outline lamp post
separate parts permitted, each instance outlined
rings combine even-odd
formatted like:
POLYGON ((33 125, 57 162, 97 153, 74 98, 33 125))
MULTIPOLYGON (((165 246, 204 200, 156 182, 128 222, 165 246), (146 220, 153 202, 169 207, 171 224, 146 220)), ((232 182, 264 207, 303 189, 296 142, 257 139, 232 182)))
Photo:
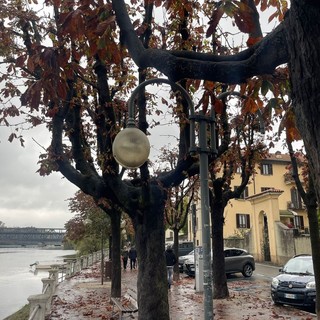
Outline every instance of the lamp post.
POLYGON ((204 298, 204 320, 209 320, 213 319, 213 306, 212 283, 210 221, 208 170, 208 156, 210 152, 216 155, 215 113, 213 112, 208 116, 202 113, 195 114, 194 109, 194 105, 188 92, 181 86, 167 79, 160 78, 147 80, 142 83, 133 91, 128 103, 128 118, 127 127, 118 134, 115 139, 113 145, 113 154, 117 162, 124 167, 129 168, 137 168, 144 164, 147 160, 149 155, 150 147, 149 141, 144 133, 135 127, 134 116, 134 99, 140 90, 150 84, 163 83, 170 85, 174 90, 179 91, 187 102, 189 110, 190 132, 190 154, 200 153, 200 181, 201 203, 202 227, 203 259, 203 276, 204 298), (199 144, 200 145, 196 146, 195 131, 195 122, 199 123, 199 134, 198 138, 199 144), (211 133, 208 140, 208 128, 211 133))

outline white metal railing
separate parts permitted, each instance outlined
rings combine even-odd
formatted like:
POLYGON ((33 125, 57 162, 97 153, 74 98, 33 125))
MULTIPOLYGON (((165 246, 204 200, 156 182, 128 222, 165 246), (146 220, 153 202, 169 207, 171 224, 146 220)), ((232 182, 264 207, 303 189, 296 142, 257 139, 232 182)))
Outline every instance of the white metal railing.
POLYGON ((29 316, 28 320, 44 320, 46 315, 50 312, 52 296, 53 296, 55 291, 58 284, 59 283, 75 275, 81 271, 81 270, 89 267, 101 260, 101 251, 87 255, 72 259, 66 259, 64 264, 55 264, 50 266, 49 274, 48 278, 41 279, 43 286, 41 294, 32 295, 28 297, 30 308, 29 316))

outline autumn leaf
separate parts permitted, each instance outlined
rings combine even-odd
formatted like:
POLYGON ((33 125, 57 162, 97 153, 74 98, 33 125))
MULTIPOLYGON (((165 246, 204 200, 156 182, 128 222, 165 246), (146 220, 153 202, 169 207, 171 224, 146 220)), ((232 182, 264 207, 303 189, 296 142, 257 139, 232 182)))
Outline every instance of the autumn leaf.
POLYGON ((26 55, 23 55, 19 56, 16 60, 16 66, 21 67, 23 67, 26 59, 27 58, 26 55))
POLYGON ((269 1, 265 0, 261 0, 261 8, 260 6, 261 11, 265 11, 266 10, 268 6, 267 3, 269 1))
POLYGON ((223 110, 224 106, 222 101, 219 99, 215 98, 214 103, 214 109, 216 113, 221 114, 223 110))
POLYGON ((205 89, 210 91, 214 90, 215 84, 215 82, 209 81, 205 81, 204 84, 205 89))
POLYGON ((249 37, 246 43, 247 43, 247 46, 250 47, 259 42, 262 38, 263 37, 249 37))
POLYGON ((18 137, 16 135, 15 133, 11 133, 8 139, 9 143, 10 142, 14 141, 12 140, 18 137))
POLYGON ((100 36, 106 31, 109 26, 115 22, 115 16, 111 16, 109 17, 104 21, 98 24, 97 28, 96 29, 96 34, 100 36))
POLYGON ((64 35, 68 34, 73 38, 75 39, 80 38, 84 35, 85 31, 85 24, 84 19, 82 14, 82 10, 77 9, 65 15, 61 14, 61 34, 64 35))
POLYGON ((256 113, 259 108, 257 103, 255 102, 253 98, 249 97, 247 97, 243 102, 243 112, 246 113, 256 113))
POLYGON ((215 33, 216 28, 224 12, 222 8, 220 6, 218 9, 214 10, 211 18, 208 24, 209 24, 209 28, 207 29, 206 36, 207 38, 211 36, 214 32, 215 33))
POLYGON ((287 111, 280 124, 278 130, 279 134, 283 131, 285 130, 286 134, 286 138, 288 142, 292 142, 294 141, 301 140, 301 136, 297 128, 296 123, 296 117, 295 115, 292 107, 290 107, 287 111))

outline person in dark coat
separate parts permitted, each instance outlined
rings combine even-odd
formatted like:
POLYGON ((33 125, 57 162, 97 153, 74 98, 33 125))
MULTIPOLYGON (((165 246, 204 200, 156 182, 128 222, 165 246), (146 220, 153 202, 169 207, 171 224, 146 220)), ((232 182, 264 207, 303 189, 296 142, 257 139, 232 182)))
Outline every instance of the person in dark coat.
POLYGON ((166 250, 165 252, 167 271, 167 277, 168 285, 168 289, 170 289, 172 284, 173 270, 175 263, 176 265, 177 260, 175 255, 170 245, 168 245, 166 250))
POLYGON ((123 267, 125 271, 127 267, 128 257, 128 250, 126 246, 125 246, 122 251, 121 254, 123 262, 123 267))
POLYGON ((131 270, 136 268, 136 266, 137 252, 135 248, 135 247, 132 246, 129 251, 130 266, 131 270))

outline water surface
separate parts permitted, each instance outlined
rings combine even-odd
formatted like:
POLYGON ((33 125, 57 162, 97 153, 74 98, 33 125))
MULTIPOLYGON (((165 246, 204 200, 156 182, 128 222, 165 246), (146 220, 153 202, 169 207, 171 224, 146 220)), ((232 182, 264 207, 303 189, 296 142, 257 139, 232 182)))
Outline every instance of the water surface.
POLYGON ((41 264, 49 264, 63 261, 63 256, 73 254, 74 250, 48 250, 37 248, 0 248, 0 319, 3 319, 17 311, 26 304, 28 303, 27 297, 34 294, 40 294, 42 290, 42 285, 41 278, 44 278, 48 276, 48 271, 40 271, 35 274, 30 267, 31 264, 37 261, 41 264))

